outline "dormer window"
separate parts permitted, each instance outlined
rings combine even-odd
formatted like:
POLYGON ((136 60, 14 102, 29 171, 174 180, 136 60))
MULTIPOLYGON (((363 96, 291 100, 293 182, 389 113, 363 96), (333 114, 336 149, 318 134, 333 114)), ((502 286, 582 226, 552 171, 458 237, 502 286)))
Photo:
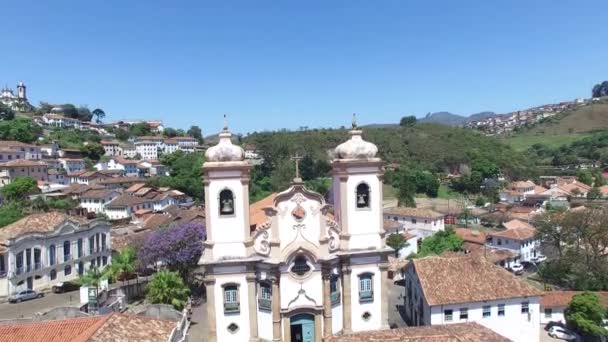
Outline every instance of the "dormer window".
POLYGON ((359 209, 366 208, 370 208, 370 193, 369 186, 365 183, 361 183, 357 186, 356 191, 356 207, 359 209))
POLYGON ((220 216, 225 216, 234 215, 234 196, 231 190, 225 189, 220 192, 219 199, 220 216))

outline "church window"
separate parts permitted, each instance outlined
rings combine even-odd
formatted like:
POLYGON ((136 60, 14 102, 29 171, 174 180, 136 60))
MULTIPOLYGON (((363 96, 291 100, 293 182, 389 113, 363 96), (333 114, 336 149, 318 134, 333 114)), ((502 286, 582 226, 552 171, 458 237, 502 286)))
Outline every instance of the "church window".
POLYGON ((298 255, 295 259, 293 265, 291 269, 292 272, 299 276, 303 276, 311 270, 309 269, 311 269, 309 265, 306 257, 302 255, 298 255))
POLYGON ((369 321, 371 317, 372 316, 370 312, 367 311, 362 314, 362 319, 365 321, 369 321))
POLYGON ((224 313, 240 313, 239 292, 238 285, 234 284, 229 284, 224 286, 223 291, 224 289, 224 313))
POLYGON ((258 303, 260 310, 271 310, 272 292, 272 290, 271 285, 265 282, 261 282, 259 285, 259 294, 258 303))
POLYGON ((235 323, 234 322, 229 325, 228 325, 227 329, 230 333, 234 334, 235 333, 239 330, 239 326, 235 323))
POLYGON ((369 274, 363 274, 359 276, 359 302, 373 302, 373 275, 368 273, 369 274))
POLYGON ((220 216, 234 215, 234 196, 231 190, 225 189, 220 192, 219 197, 220 216))
POLYGON ((339 305, 340 303, 340 290, 338 280, 339 280, 338 276, 333 275, 330 280, 330 296, 332 305, 339 305))
POLYGON ((370 208, 370 191, 369 186, 365 183, 361 183, 357 186, 356 191, 356 207, 360 209, 363 208, 370 208))

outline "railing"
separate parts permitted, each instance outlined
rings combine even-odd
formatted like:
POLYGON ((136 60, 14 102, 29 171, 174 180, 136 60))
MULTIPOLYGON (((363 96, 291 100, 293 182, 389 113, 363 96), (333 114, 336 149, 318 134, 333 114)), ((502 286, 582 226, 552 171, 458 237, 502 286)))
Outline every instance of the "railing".
POLYGON ((332 292, 330 295, 331 300, 331 304, 334 305, 340 304, 341 295, 340 292, 332 292))
POLYGON ((240 303, 224 303, 224 312, 227 313, 239 313, 240 311, 240 303))
POLYGON ((267 310, 271 310, 271 306, 272 304, 271 299, 259 298, 258 301, 258 305, 260 309, 267 310))
POLYGON ((360 291, 359 294, 359 301, 362 302, 369 302, 373 301, 373 291, 360 291))

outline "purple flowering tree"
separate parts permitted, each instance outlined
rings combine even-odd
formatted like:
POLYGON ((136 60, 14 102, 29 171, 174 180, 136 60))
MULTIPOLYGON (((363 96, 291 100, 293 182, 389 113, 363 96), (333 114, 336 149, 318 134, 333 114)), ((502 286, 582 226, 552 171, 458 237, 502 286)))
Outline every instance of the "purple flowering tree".
POLYGON ((203 242, 206 237, 206 232, 204 226, 194 223, 184 223, 182 224, 174 225, 164 229, 160 229, 152 233, 139 251, 138 256, 140 263, 144 266, 155 265, 160 262, 169 270, 178 272, 184 279, 188 279, 189 272, 196 267, 203 252, 203 242))

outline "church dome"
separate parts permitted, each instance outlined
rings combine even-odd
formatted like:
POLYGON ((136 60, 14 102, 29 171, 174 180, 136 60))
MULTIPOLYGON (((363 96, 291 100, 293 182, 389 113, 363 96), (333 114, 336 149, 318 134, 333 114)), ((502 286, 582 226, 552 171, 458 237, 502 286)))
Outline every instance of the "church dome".
POLYGON ((231 138, 232 134, 229 132, 227 127, 224 127, 224 129, 219 135, 219 140, 218 144, 214 146, 209 148, 205 153, 206 160, 212 162, 243 161, 245 153, 242 147, 238 146, 232 144, 231 138))
POLYGON ((355 121, 353 119, 353 129, 349 133, 351 137, 349 140, 336 147, 334 154, 337 159, 368 159, 375 158, 378 151, 377 145, 363 140, 362 135, 362 131, 358 129, 355 121))

